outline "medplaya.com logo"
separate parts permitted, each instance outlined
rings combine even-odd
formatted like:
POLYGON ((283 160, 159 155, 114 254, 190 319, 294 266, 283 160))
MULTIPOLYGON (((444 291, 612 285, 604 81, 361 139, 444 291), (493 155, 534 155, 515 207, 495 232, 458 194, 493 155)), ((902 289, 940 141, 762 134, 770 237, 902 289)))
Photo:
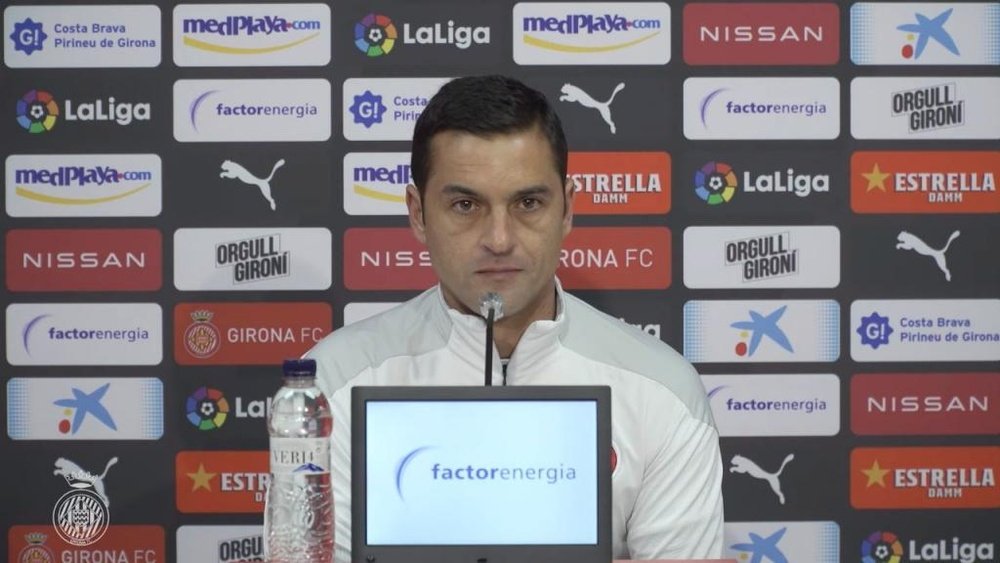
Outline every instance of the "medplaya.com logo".
POLYGON ((151 104, 147 102, 136 102, 124 101, 113 96, 81 101, 69 98, 64 99, 62 112, 54 95, 47 91, 34 89, 27 92, 16 103, 16 120, 21 127, 32 134, 43 133, 52 130, 60 119, 67 122, 110 123, 120 126, 128 126, 138 122, 149 121, 151 117, 151 104))
POLYGON ((629 65, 664 65, 671 59, 670 26, 670 5, 660 2, 589 3, 531 3, 523 2, 515 5, 513 12, 513 46, 514 60, 520 65, 601 65, 606 64, 629 65))
POLYGON ((174 83, 174 138, 181 142, 326 141, 330 135, 330 82, 322 79, 237 79, 233 80, 180 80, 174 83))
POLYGON ((331 16, 329 6, 322 4, 213 4, 205 5, 181 4, 174 8, 174 61, 179 66, 317 66, 326 65, 330 59, 331 16))
POLYGON ((49 155, 10 155, 6 162, 7 187, 6 192, 7 212, 11 217, 156 216, 160 213, 162 196, 161 159, 155 154, 49 155))

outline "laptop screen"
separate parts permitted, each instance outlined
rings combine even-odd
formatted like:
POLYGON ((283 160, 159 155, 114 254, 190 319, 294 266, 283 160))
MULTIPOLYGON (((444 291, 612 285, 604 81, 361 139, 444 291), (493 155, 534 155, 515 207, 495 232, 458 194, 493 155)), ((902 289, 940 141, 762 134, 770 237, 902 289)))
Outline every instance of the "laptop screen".
POLYGON ((354 406, 354 456, 361 454, 363 459, 353 458, 354 522, 354 546, 366 549, 406 547, 410 557, 417 546, 436 549, 452 546, 510 546, 598 548, 602 541, 602 509, 610 505, 610 429, 607 387, 556 387, 395 387, 355 388, 354 406))

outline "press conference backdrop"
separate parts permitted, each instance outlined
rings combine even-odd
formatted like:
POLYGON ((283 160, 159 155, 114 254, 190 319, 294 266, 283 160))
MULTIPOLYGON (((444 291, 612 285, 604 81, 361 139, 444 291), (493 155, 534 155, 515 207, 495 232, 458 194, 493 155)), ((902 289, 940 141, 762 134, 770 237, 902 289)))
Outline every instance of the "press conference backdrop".
POLYGON ((1000 5, 996 2, 711 2, 546 2, 120 3, 81 5, 18 1, 3 10, 2 124, 5 345, 0 425, 1 529, 8 561, 234 561, 259 557, 262 498, 267 472, 265 416, 282 358, 299 355, 329 332, 411 297, 435 282, 426 252, 408 232, 403 203, 413 122, 436 89, 451 76, 507 73, 544 92, 558 110, 570 141, 570 173, 577 186, 576 227, 566 242, 559 275, 566 289, 683 352, 700 371, 722 437, 727 555, 755 561, 996 561, 1000 416, 1000 196, 995 188, 1000 165, 1000 5))

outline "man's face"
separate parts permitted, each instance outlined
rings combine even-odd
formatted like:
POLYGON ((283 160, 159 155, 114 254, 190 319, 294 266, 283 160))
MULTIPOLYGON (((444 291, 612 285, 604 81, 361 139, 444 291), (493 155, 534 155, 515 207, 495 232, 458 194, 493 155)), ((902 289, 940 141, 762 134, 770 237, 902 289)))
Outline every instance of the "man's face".
POLYGON ((559 175, 551 148, 540 130, 533 128, 526 131, 482 137, 463 132, 447 131, 436 134, 430 142, 430 171, 422 202, 416 187, 406 189, 410 223, 416 237, 427 246, 446 299, 451 306, 467 312, 478 313, 481 296, 489 292, 497 292, 504 298, 504 316, 530 315, 544 306, 553 295, 555 273, 562 241, 571 230, 573 186, 559 175))

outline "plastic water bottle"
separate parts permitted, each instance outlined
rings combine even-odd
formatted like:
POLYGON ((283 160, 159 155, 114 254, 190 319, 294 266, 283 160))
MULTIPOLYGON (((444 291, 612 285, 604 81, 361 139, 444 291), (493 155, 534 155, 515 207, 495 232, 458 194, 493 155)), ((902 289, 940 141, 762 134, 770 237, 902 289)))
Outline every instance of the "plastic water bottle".
POLYGON ((283 386, 274 396, 268 423, 270 439, 270 480, 266 498, 264 524, 265 554, 269 563, 332 563, 334 550, 334 506, 330 475, 330 439, 333 422, 328 401, 316 384, 316 362, 311 359, 285 360, 283 386))

